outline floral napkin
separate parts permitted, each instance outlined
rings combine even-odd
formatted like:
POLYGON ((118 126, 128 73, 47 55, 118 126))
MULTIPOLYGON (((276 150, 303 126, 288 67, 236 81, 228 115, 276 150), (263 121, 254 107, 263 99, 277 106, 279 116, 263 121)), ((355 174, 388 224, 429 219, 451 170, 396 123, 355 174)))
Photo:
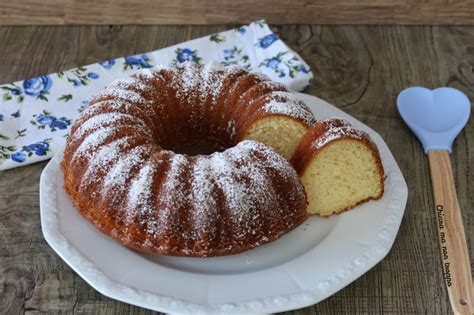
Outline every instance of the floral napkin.
POLYGON ((102 62, 12 83, 0 85, 0 171, 36 162, 51 158, 57 150, 63 146, 72 122, 87 106, 89 97, 104 88, 117 78, 126 77, 138 69, 151 67, 158 64, 177 63, 188 61, 203 63, 210 61, 218 61, 225 65, 238 64, 250 70, 263 72, 274 80, 286 84, 290 89, 301 91, 310 83, 313 75, 305 62, 269 29, 265 21, 257 21, 245 26, 200 38, 148 53, 108 60, 102 62))

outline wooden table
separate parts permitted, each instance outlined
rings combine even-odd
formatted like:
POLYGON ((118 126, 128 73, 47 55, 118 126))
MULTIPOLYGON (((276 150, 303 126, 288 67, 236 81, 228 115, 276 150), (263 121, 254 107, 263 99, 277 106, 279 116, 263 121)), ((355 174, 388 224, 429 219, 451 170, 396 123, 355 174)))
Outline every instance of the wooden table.
MULTIPOLYGON (((438 247, 428 163, 420 145, 405 126, 396 111, 395 98, 400 90, 409 86, 420 85, 428 87, 449 86, 461 89, 472 99, 474 95, 474 27, 464 27, 314 26, 274 26, 275 31, 310 64, 315 74, 314 83, 306 92, 320 97, 339 107, 379 132, 392 150, 409 185, 409 197, 406 211, 399 233, 392 250, 384 260, 359 279, 338 293, 317 305, 293 312, 297 314, 328 313, 403 313, 447 314, 451 310, 443 281, 438 247)), ((95 291, 71 270, 49 247, 42 236, 39 217, 38 182, 45 162, 0 173, 0 313, 15 314, 26 311, 30 312, 127 313, 149 313, 143 309, 109 299, 95 291)), ((134 53, 149 51, 208 34, 228 29, 234 25, 215 26, 134 26, 0 27, 0 82, 4 83, 134 53)), ((452 156, 453 167, 472 263, 474 246, 474 169, 474 126, 471 120, 456 142, 452 156)))

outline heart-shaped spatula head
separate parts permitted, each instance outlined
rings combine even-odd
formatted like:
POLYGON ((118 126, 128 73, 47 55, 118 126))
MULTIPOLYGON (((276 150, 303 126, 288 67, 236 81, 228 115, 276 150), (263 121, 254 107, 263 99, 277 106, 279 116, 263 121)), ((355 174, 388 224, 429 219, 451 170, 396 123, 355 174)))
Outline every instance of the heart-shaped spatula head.
POLYGON ((470 103, 466 95, 457 89, 446 87, 439 88, 432 90, 422 87, 412 87, 404 90, 400 93, 397 99, 397 105, 400 114, 409 127, 421 142, 426 153, 430 150, 447 150, 451 152, 452 144, 455 138, 463 128, 469 119, 470 111, 470 103))

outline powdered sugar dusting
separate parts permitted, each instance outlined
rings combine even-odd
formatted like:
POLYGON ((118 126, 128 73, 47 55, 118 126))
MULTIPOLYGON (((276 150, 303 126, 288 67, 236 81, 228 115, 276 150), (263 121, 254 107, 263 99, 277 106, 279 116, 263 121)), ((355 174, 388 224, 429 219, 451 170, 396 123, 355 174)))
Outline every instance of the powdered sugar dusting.
MULTIPOLYGON (((229 219, 233 222, 235 237, 239 239, 256 233, 256 229, 261 227, 262 221, 258 219, 262 214, 262 209, 272 209, 278 201, 275 196, 279 196, 272 185, 267 173, 267 168, 273 168, 286 176, 290 175, 297 179, 296 172, 288 173, 289 168, 286 160, 268 147, 256 141, 247 140, 221 153, 215 153, 208 157, 202 158, 197 161, 193 169, 192 188, 194 212, 194 226, 198 234, 202 231, 213 231, 218 216, 215 198, 210 198, 218 188, 223 195, 229 219), (256 154, 260 154, 265 157, 257 158, 256 154)), ((299 197, 304 198, 303 188, 299 187, 299 197)))
POLYGON ((154 218, 155 207, 153 203, 152 188, 156 171, 155 166, 148 162, 147 162, 141 168, 137 177, 132 180, 128 194, 127 201, 128 213, 137 213, 141 222, 141 224, 146 226, 148 234, 155 234, 156 221, 154 218))
MULTIPOLYGON (((139 146, 132 149, 129 153, 124 156, 121 156, 116 162, 112 169, 108 172, 103 181, 101 194, 111 199, 120 198, 129 189, 127 185, 128 180, 134 175, 134 173, 142 167, 145 160, 149 153, 147 146, 139 146)), ((131 212, 125 217, 129 218, 132 217, 131 212)), ((128 208, 124 208, 123 210, 130 212, 128 208)))
MULTIPOLYGON (((118 100, 111 100, 103 101, 95 104, 90 108, 96 108, 108 107, 110 108, 109 112, 117 112, 126 114, 130 114, 133 111, 137 111, 144 114, 148 116, 153 116, 155 113, 155 105, 150 102, 146 102, 141 104, 141 106, 138 106, 135 104, 125 100, 120 99, 118 100)), ((139 119, 141 118, 136 117, 139 119)), ((145 123, 140 123, 143 124, 145 123)))
POLYGON ((271 88, 275 90, 276 91, 280 90, 284 91, 286 90, 286 86, 283 84, 278 82, 270 81, 264 81, 260 83, 264 85, 263 86, 267 88, 271 88))
MULTIPOLYGON (((97 174, 99 174, 104 171, 106 171, 106 167, 111 165, 111 163, 119 159, 123 149, 127 144, 129 140, 128 138, 122 138, 115 141, 109 143, 101 147, 99 151, 95 154, 93 160, 92 158, 90 162, 82 179, 80 186, 82 188, 87 187, 92 184, 95 184, 103 180, 103 178, 97 174)), ((94 195, 96 192, 94 190, 94 195)))
POLYGON ((173 78, 168 82, 175 92, 178 99, 184 103, 198 87, 200 82, 199 77, 199 72, 200 66, 194 64, 190 62, 186 62, 169 69, 169 73, 173 78))
MULTIPOLYGON (((158 235, 162 233, 166 233, 168 228, 172 227, 179 228, 175 225, 179 224, 178 219, 179 214, 178 211, 183 211, 183 205, 188 202, 190 197, 185 190, 185 182, 181 177, 185 167, 189 162, 188 158, 180 154, 175 154, 170 159, 170 166, 165 178, 159 198, 160 209, 157 220, 157 230, 155 231, 158 235)), ((182 235, 186 238, 190 238, 190 234, 182 235)))
MULTIPOLYGON (((114 87, 114 85, 110 85, 112 86, 99 93, 95 96, 94 95, 93 100, 102 98, 103 97, 112 96, 116 98, 116 99, 120 99, 128 101, 134 103, 139 103, 146 102, 145 98, 139 93, 135 91, 122 88, 123 87, 114 87)), ((115 85, 119 85, 117 82, 115 85)))
POLYGON ((193 225, 196 234, 205 231, 215 232, 216 225, 215 223, 219 216, 218 211, 217 199, 215 195, 216 183, 215 185, 216 174, 213 168, 216 161, 213 161, 215 156, 221 156, 220 152, 210 156, 210 158, 198 158, 192 172, 191 185, 192 185, 191 190, 194 210, 193 214, 193 225))
POLYGON ((251 142, 245 141, 225 152, 229 159, 231 167, 224 168, 219 170, 221 174, 217 182, 219 186, 224 192, 231 216, 230 217, 235 226, 239 226, 242 228, 236 230, 238 238, 255 233, 254 228, 247 223, 259 222, 255 219, 261 214, 262 209, 271 209, 276 203, 275 197, 276 193, 271 185, 270 179, 261 163, 255 163, 252 157, 256 150, 256 142, 251 142))
POLYGON ((203 100, 209 95, 212 99, 212 104, 215 105, 216 98, 220 93, 222 89, 225 76, 229 74, 224 72, 224 67, 220 66, 220 64, 216 63, 209 63, 204 65, 200 74, 201 78, 201 83, 200 90, 201 100, 203 100))
POLYGON ((145 84, 143 80, 134 76, 130 76, 130 77, 114 80, 108 87, 108 89, 113 89, 111 90, 120 89, 131 90, 146 91, 148 88, 147 84, 145 84))
POLYGON ((148 77, 156 76, 160 71, 165 70, 172 74, 173 79, 170 83, 176 92, 176 96, 182 101, 185 102, 194 93, 198 92, 197 95, 201 102, 204 102, 210 95, 213 106, 222 89, 224 80, 227 76, 242 69, 239 67, 233 66, 225 67, 216 62, 212 62, 202 65, 196 64, 192 62, 185 62, 174 67, 161 67, 157 69, 150 69, 145 72, 141 72, 138 74, 148 77))
POLYGON ((363 131, 357 129, 352 126, 348 121, 341 119, 335 118, 319 121, 318 123, 324 124, 328 127, 326 131, 320 136, 316 138, 312 144, 314 148, 318 149, 324 146, 330 142, 336 140, 336 139, 347 138, 365 139, 372 142, 368 134, 363 131))
POLYGON ((78 128, 74 134, 74 137, 79 138, 83 136, 85 132, 96 129, 101 127, 108 126, 115 124, 128 125, 132 125, 138 128, 142 129, 143 132, 151 132, 151 129, 145 125, 142 121, 134 116, 126 114, 111 112, 113 113, 105 113, 96 115, 91 117, 87 120, 78 128))
POLYGON ((173 66, 166 64, 159 64, 151 68, 147 68, 139 70, 135 75, 138 77, 142 77, 144 78, 151 79, 159 74, 163 70, 167 71, 171 71, 173 68, 173 66))
POLYGON ((315 120, 314 116, 308 107, 298 98, 294 94, 290 92, 280 91, 273 91, 268 97, 267 103, 263 106, 263 110, 268 113, 275 114, 279 114, 286 115, 300 119, 304 121, 309 126, 314 124, 315 120))
POLYGON ((99 146, 101 146, 105 140, 115 132, 115 128, 111 127, 106 128, 98 129, 93 132, 87 136, 84 140, 79 146, 74 153, 71 160, 71 164, 75 163, 77 158, 81 157, 83 158, 90 159, 93 154, 99 146))

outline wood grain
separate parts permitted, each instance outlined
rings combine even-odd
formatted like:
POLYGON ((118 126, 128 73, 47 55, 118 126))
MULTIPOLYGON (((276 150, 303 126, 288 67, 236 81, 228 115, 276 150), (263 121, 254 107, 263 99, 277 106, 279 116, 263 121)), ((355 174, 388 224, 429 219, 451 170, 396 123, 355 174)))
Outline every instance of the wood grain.
POLYGON ((186 0, 102 0, 42 0, 41 4, 33 0, 17 0, 15 1, 2 1, 0 8, 0 25, 30 25, 34 24, 53 25, 68 25, 87 24, 91 25, 126 24, 138 25, 153 24, 207 24, 244 23, 263 18, 274 24, 422 24, 474 24, 474 0, 455 1, 449 0, 430 0, 426 1, 412 0, 296 0, 263 0, 259 1, 249 0, 216 0, 212 1, 186 0))
POLYGON ((468 253, 463 223, 452 172, 449 154, 448 150, 432 150, 428 152, 435 205, 436 220, 438 232, 443 274, 449 296, 452 309, 455 314, 464 314, 469 315, 474 313, 474 307, 472 299, 473 290, 470 260, 468 253))
MULTIPOLYGON (((391 149, 409 185, 409 197, 405 215, 393 248, 384 260, 363 276, 335 295, 316 305, 292 312, 290 314, 449 314, 451 310, 448 295, 444 283, 437 239, 436 222, 428 162, 421 146, 400 118, 396 110, 395 101, 398 92, 409 86, 418 85, 430 87, 449 86, 461 89, 472 99, 474 98, 474 27, 404 26, 335 26, 291 25, 274 27, 275 31, 310 64, 315 74, 314 82, 306 92, 323 98, 336 105, 379 132, 391 149)), ((38 184, 41 171, 45 162, 0 173, 0 313, 10 314, 43 312, 127 314, 147 314, 151 312, 106 298, 94 290, 79 277, 48 247, 41 234, 38 199, 38 184)), ((136 26, 0 27, 0 82, 7 82, 35 76, 101 60, 160 48, 192 38, 228 29, 234 25, 213 26, 136 26)), ((451 155, 453 171, 471 259, 471 269, 473 264, 474 233, 474 125, 471 120, 457 139, 451 155)))

